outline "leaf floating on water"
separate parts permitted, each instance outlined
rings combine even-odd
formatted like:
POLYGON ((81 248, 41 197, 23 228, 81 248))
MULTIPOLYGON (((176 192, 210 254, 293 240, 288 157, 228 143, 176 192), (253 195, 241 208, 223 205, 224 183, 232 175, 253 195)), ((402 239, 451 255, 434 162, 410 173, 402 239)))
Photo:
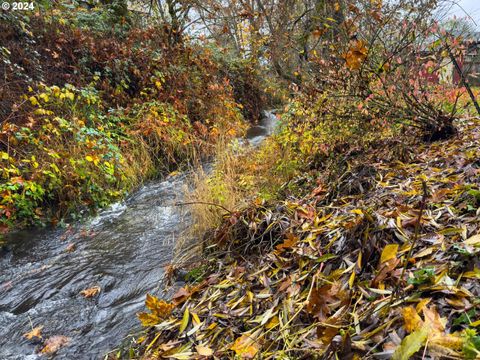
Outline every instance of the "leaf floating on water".
POLYGON ((77 246, 73 243, 71 243, 67 245, 66 250, 67 252, 71 252, 75 251, 76 247, 77 246))
POLYGON ((25 333, 23 336, 28 339, 31 340, 34 338, 38 338, 41 339, 42 337, 41 332, 44 326, 42 325, 34 328, 29 332, 25 333))
POLYGON ((96 296, 101 290, 102 289, 98 286, 94 286, 94 287, 83 290, 79 293, 82 295, 86 298, 90 298, 96 296))
POLYGON ((57 352, 60 348, 66 345, 70 342, 70 338, 60 335, 56 335, 49 338, 45 341, 45 344, 41 351, 42 354, 53 354, 57 352))

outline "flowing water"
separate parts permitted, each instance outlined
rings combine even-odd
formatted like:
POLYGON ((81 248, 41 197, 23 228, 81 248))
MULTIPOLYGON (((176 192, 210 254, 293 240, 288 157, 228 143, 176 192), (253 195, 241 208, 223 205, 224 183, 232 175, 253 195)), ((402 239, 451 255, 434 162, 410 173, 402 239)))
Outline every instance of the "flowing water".
MULTIPOLYGON (((105 353, 118 345, 131 331, 139 326, 135 314, 144 308, 145 293, 159 293, 159 286, 163 273, 163 267, 171 261, 175 242, 179 235, 191 225, 188 208, 173 205, 182 199, 187 183, 187 174, 182 174, 147 184, 134 193, 124 202, 115 204, 87 222, 70 226, 66 229, 28 230, 10 234, 5 245, 0 250, 0 360, 13 359, 32 359, 43 358, 37 354, 39 346, 21 336, 36 326, 43 326, 42 335, 46 338, 56 335, 66 336, 71 340, 55 354, 55 359, 101 359, 105 353), (97 296, 86 298, 80 294, 81 290, 99 286, 101 290, 97 296)), ((251 145, 256 146, 273 131, 276 121, 275 115, 268 111, 263 120, 248 131, 247 138, 251 145)))

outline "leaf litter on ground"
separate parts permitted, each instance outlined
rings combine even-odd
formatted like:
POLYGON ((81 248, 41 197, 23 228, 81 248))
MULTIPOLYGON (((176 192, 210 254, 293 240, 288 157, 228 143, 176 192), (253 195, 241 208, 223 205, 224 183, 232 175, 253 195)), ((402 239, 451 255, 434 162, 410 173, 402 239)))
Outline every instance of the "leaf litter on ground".
POLYGON ((348 171, 333 184, 319 171, 312 193, 304 198, 271 205, 255 203, 241 212, 232 214, 217 231, 212 242, 216 248, 230 250, 206 255, 210 269, 202 281, 182 286, 169 302, 147 295, 148 313, 140 313, 140 321, 150 329, 139 341, 140 358, 187 359, 201 358, 324 359, 406 359, 426 356, 453 359, 474 359, 480 355, 479 317, 480 239, 480 121, 464 121, 460 136, 443 142, 416 145, 414 153, 404 145, 380 146, 358 156, 347 157, 348 171), (314 190, 323 181, 322 188, 331 190, 319 192, 314 190))

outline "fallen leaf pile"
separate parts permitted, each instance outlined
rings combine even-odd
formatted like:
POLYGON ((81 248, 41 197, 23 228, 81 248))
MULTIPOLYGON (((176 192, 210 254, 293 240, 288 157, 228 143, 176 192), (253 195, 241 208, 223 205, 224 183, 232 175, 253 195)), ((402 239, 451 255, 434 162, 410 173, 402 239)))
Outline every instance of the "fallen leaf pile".
POLYGON ((149 296, 146 303, 151 313, 140 315, 141 321, 151 328, 138 347, 145 358, 192 359, 196 358, 327 359, 408 359, 414 356, 431 358, 474 359, 480 354, 480 338, 476 329, 480 324, 480 260, 480 175, 479 122, 473 120, 463 125, 460 136, 445 142, 417 145, 415 152, 385 147, 348 159, 345 170, 337 180, 324 186, 329 191, 315 192, 301 200, 285 202, 279 206, 253 205, 240 214, 233 214, 217 232, 216 244, 229 248, 228 254, 216 258, 208 275, 200 282, 186 285, 168 302, 149 296))

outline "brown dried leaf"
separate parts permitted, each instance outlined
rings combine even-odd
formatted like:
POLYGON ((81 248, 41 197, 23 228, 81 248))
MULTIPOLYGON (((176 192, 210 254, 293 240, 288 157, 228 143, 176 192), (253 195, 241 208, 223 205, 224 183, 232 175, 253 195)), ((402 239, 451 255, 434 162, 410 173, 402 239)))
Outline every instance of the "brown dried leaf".
POLYGON ((319 288, 312 289, 307 305, 307 312, 316 317, 320 320, 325 320, 327 316, 330 311, 328 304, 336 301, 337 300, 335 296, 338 289, 331 285, 326 285, 319 288))
POLYGON ((290 233, 290 234, 287 235, 287 238, 283 243, 276 246, 276 249, 278 253, 281 253, 283 250, 292 248, 299 240, 299 238, 290 233))
POLYGON ((70 338, 60 335, 55 335, 46 340, 44 346, 41 351, 42 354, 53 354, 57 352, 60 348, 66 345, 70 342, 70 338))
POLYGON ((77 246, 73 243, 71 243, 67 245, 66 250, 67 252, 71 252, 75 251, 76 247, 77 246))
POLYGON ((182 287, 173 295, 172 299, 173 303, 177 305, 181 304, 187 300, 191 295, 191 291, 190 293, 186 288, 182 287))

